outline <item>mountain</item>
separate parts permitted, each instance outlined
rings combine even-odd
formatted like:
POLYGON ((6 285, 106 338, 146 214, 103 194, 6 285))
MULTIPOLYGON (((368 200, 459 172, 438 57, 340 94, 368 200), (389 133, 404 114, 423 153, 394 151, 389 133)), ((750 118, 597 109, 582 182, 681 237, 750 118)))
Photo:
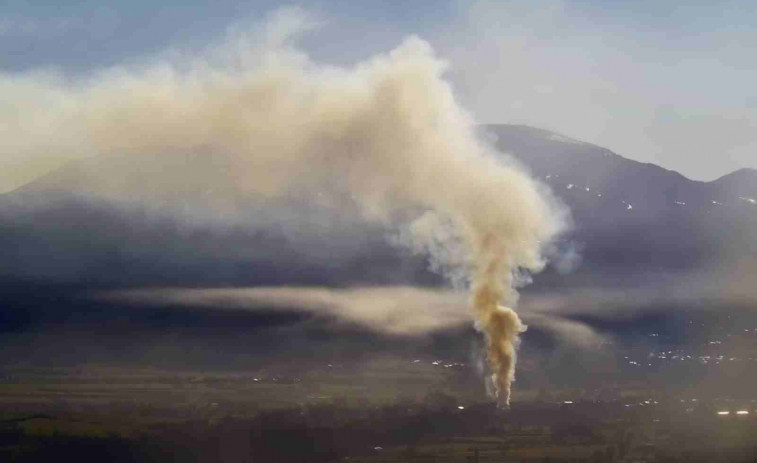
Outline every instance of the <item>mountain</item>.
POLYGON ((200 206, 217 207, 224 203, 228 206, 242 199, 240 194, 231 185, 235 170, 228 157, 206 152, 159 154, 144 153, 138 156, 113 154, 103 155, 72 162, 15 190, 11 195, 33 202, 45 197, 87 196, 120 201, 127 203, 148 205, 153 209, 163 207, 181 210, 188 206, 200 206))
POLYGON ((666 210, 682 203, 696 207, 710 207, 714 201, 727 205, 742 205, 757 196, 757 170, 745 168, 724 176, 712 182, 703 182, 691 180, 676 172, 648 163, 642 163, 624 158, 604 148, 565 137, 546 130, 520 125, 488 125, 483 128, 495 141, 496 147, 502 151, 513 154, 537 176, 556 186, 573 184, 577 188, 590 188, 596 194, 602 194, 606 200, 617 200, 640 207, 645 210, 666 210))
MULTIPOLYGON (((168 156, 101 156, 73 163, 0 198, 0 336, 0 363, 22 359, 35 362, 123 361, 218 365, 227 361, 248 364, 251 354, 267 356, 277 352, 356 355, 374 348, 404 349, 403 343, 361 331, 335 333, 332 321, 292 306, 292 312, 203 309, 171 303, 153 307, 137 303, 91 300, 91 291, 160 287, 206 288, 290 285, 340 287, 364 285, 400 285, 439 286, 447 282, 429 269, 427 260, 390 244, 385 231, 310 204, 266 208, 232 188, 234 169, 224 157, 184 152, 168 156)), ((575 227, 557 243, 556 261, 522 290, 520 309, 524 316, 558 315, 556 326, 579 330, 564 339, 610 333, 617 344, 603 344, 602 351, 619 353, 620 345, 645 346, 659 342, 706 343, 721 338, 723 319, 735 328, 754 327, 754 319, 735 315, 740 308, 751 309, 757 296, 752 276, 757 272, 757 205, 753 203, 756 171, 743 169, 711 182, 691 181, 676 172, 626 159, 606 149, 540 129, 514 125, 493 125, 480 128, 502 153, 503 162, 519 162, 570 208, 575 227)), ((583 352, 563 347, 563 339, 524 318, 531 325, 524 335, 523 359, 534 361, 534 345, 555 350, 537 362, 540 378, 547 372, 562 381, 579 376, 596 377, 597 364, 583 352)), ((447 353, 468 351, 473 333, 426 337, 418 343, 447 353)))
POLYGON ((757 257, 757 170, 745 168, 709 183, 691 180, 674 171, 624 158, 604 148, 565 137, 550 131, 521 125, 487 125, 481 129, 500 151, 510 154, 529 169, 533 175, 551 187, 553 192, 570 207, 575 221, 575 230, 571 238, 583 244, 585 262, 589 267, 619 272, 686 271, 710 265, 726 265, 735 259, 757 257))
POLYGON ((744 168, 726 175, 714 181, 711 185, 714 193, 721 200, 726 201, 735 197, 753 204, 757 203, 757 169, 744 168))
POLYGON ((259 201, 234 187, 234 167, 226 157, 201 153, 176 153, 168 155, 104 155, 74 162, 0 197, 0 280, 19 280, 91 287, 113 287, 155 285, 172 286, 277 285, 281 284, 336 286, 369 282, 373 284, 405 284, 409 281, 439 285, 441 277, 428 271, 426 261, 387 243, 385 230, 359 223, 356 218, 307 203, 288 201, 283 205, 259 201))
MULTIPOLYGON (((75 162, 0 197, 0 250, 5 258, 0 264, 0 276, 57 278, 94 284, 98 282, 142 282, 236 284, 275 284, 282 282, 305 284, 344 284, 351 282, 436 284, 439 278, 430 274, 421 258, 409 256, 386 243, 384 230, 364 226, 308 204, 269 212, 231 187, 235 169, 226 158, 197 152, 157 156, 102 156, 75 162)), ((757 170, 743 169, 711 182, 693 181, 671 170, 627 159, 601 147, 566 137, 550 131, 522 125, 489 125, 480 127, 497 149, 514 157, 570 208, 575 228, 557 245, 565 253, 580 253, 583 264, 573 271, 578 275, 610 275, 626 281, 654 272, 687 272, 757 258, 757 170)), ((573 281, 558 275, 560 281, 573 281)))

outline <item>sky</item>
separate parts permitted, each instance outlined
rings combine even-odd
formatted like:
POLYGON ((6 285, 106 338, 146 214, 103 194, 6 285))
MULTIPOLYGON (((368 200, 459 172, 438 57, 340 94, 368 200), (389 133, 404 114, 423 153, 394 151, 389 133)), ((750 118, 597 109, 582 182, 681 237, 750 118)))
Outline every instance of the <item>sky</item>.
POLYGON ((443 0, 434 2, 325 0, 299 5, 268 0, 252 2, 195 0, 155 2, 137 1, 99 1, 59 2, 35 0, 6 0, 0 3, 0 78, 14 79, 42 72, 58 72, 74 80, 114 66, 126 66, 179 50, 201 49, 237 30, 252 27, 281 8, 300 8, 317 26, 299 38, 299 46, 317 62, 346 65, 394 48, 408 36, 416 35, 429 42, 438 55, 450 62, 447 75, 461 104, 481 123, 513 123, 533 125, 608 148, 625 157, 675 170, 692 179, 709 181, 742 167, 757 168, 757 62, 753 57, 757 41, 757 3, 749 1, 627 1, 623 0, 533 1, 465 1, 443 0))

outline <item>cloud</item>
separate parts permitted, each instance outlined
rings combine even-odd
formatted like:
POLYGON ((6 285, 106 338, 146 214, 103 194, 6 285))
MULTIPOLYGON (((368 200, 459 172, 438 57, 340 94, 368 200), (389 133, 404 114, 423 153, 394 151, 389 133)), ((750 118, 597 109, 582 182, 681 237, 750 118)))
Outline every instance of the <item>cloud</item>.
MULTIPOLYGON (((302 42, 302 47, 323 62, 354 63, 371 54, 390 48, 411 33, 423 37, 451 63, 456 92, 479 122, 521 122, 547 128, 612 149, 622 155, 645 162, 656 162, 696 179, 709 180, 743 166, 757 167, 753 158, 755 117, 757 67, 747 58, 757 44, 755 8, 742 1, 716 2, 635 2, 631 4, 545 0, 484 1, 450 0, 430 7, 412 5, 416 12, 408 15, 408 5, 386 6, 379 11, 364 3, 346 5, 342 2, 320 5, 319 16, 289 7, 268 38, 296 36, 295 30, 312 30, 326 24, 302 42), (670 124, 657 116, 670 107, 681 119, 670 124), (734 131, 739 133, 738 141, 730 136, 734 131)), ((118 7, 90 12, 70 4, 60 11, 70 18, 87 17, 87 24, 76 30, 98 29, 98 33, 25 50, 9 60, 50 65, 93 67, 91 60, 110 64, 124 60, 145 59, 145 53, 175 41, 174 48, 186 47, 186 42, 205 40, 245 14, 258 19, 265 16, 266 3, 250 6, 212 5, 213 11, 166 6, 159 15, 144 5, 132 5, 127 16, 118 7), (110 35, 121 20, 122 27, 117 38, 110 35), (140 33, 129 36, 125 29, 136 29, 141 22, 140 33), (88 46, 97 37, 98 47, 88 46)), ((25 29, 40 31, 57 27, 33 21, 22 27, 26 20, 13 18, 1 22, 5 35, 25 29)), ((266 27, 251 26, 249 21, 240 21, 229 36, 255 36, 255 41, 266 41, 266 27)), ((196 54, 197 49, 184 50, 185 54, 196 54)))
POLYGON ((748 102, 757 98, 752 82, 757 78, 757 66, 743 58, 747 53, 742 44, 757 43, 754 29, 734 28, 732 24, 753 21, 754 15, 731 8, 718 8, 717 16, 707 8, 684 8, 672 12, 678 21, 654 21, 643 15, 657 7, 641 3, 624 11, 582 6, 565 1, 509 2, 476 1, 462 3, 456 20, 444 32, 430 39, 454 65, 452 78, 464 104, 469 107, 480 121, 522 123, 549 129, 608 148, 624 156, 644 162, 655 162, 696 179, 711 180, 743 166, 757 167, 752 157, 757 138, 757 114, 748 102), (676 113, 676 120, 664 120, 659 115, 667 110, 676 113), (669 40, 678 34, 687 40, 669 40))
POLYGON ((0 18, 0 37, 4 37, 8 40, 23 38, 45 38, 60 34, 74 27, 75 21, 71 19, 62 18, 43 20, 28 18, 7 18, 0 18))

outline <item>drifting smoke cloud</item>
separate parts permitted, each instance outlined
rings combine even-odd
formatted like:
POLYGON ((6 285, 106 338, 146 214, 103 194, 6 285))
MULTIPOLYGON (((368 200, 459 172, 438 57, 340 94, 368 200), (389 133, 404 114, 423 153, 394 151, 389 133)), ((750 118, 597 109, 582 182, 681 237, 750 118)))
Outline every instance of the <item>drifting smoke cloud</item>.
MULTIPOLYGON (((324 287, 275 286, 271 287, 223 288, 159 288, 95 292, 89 296, 96 300, 132 303, 141 305, 209 308, 219 310, 300 310, 323 316, 331 317, 338 322, 354 323, 377 333, 395 336, 415 336, 452 328, 457 328, 471 322, 473 314, 465 310, 467 296, 461 291, 403 286, 360 287, 345 289, 336 289, 324 287)), ((543 329, 565 344, 587 349, 595 347, 605 340, 603 336, 584 323, 564 318, 556 314, 535 312, 529 307, 523 318, 530 326, 543 329)), ((529 306, 528 301, 524 301, 524 305, 529 306)))
POLYGON ((301 310, 334 317, 338 320, 357 324, 379 333, 394 335, 417 335, 460 326, 471 321, 470 314, 465 311, 466 299, 464 293, 438 289, 427 289, 412 287, 384 287, 356 288, 340 290, 321 287, 302 287, 285 286, 279 287, 225 288, 194 289, 184 288, 172 288, 112 291, 92 294, 98 300, 138 303, 145 305, 164 305, 243 310, 301 310))
POLYGON ((407 223, 402 240, 417 251, 431 254, 432 263, 472 288, 471 306, 477 327, 487 335, 488 361, 494 379, 498 403, 508 405, 518 336, 525 328, 514 311, 502 305, 516 303, 515 277, 521 271, 538 272, 545 264, 541 250, 562 228, 563 216, 544 189, 522 172, 495 159, 489 147, 475 136, 472 118, 456 104, 451 87, 443 78, 446 65, 423 40, 411 36, 395 49, 349 68, 321 67, 290 46, 286 37, 308 21, 292 21, 290 11, 267 29, 265 44, 248 47, 240 39, 187 64, 158 63, 137 72, 110 71, 77 86, 36 78, 2 78, 1 91, 6 104, 0 115, 0 152, 21 154, 19 163, 6 163, 5 183, 12 177, 30 179, 64 160, 53 156, 129 153, 138 164, 141 152, 166 154, 201 151, 226 155, 232 164, 231 181, 243 192, 266 199, 314 198, 338 208, 354 207, 365 220, 393 227, 407 223))

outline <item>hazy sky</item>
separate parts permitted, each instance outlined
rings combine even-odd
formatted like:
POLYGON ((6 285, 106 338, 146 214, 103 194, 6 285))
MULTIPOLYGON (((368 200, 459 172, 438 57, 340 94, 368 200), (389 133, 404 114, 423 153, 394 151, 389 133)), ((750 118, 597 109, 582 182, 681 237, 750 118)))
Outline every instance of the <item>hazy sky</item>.
MULTIPOLYGON (((659 164, 695 179, 710 180, 743 166, 757 168, 757 61, 757 1, 586 0, 574 1, 409 1, 324 0, 300 5, 322 26, 301 38, 301 45, 317 61, 345 64, 394 47, 412 33, 430 42, 451 64, 449 75, 462 102, 480 122, 524 123, 550 129, 609 148, 625 157, 659 164)), ((247 28, 278 8, 292 4, 269 0, 242 2, 230 0, 170 0, 162 2, 86 0, 75 2, 44 0, 6 0, 0 3, 0 71, 7 77, 53 68, 71 76, 86 75, 90 70, 143 60, 171 49, 198 49, 224 37, 232 27, 247 28)))

